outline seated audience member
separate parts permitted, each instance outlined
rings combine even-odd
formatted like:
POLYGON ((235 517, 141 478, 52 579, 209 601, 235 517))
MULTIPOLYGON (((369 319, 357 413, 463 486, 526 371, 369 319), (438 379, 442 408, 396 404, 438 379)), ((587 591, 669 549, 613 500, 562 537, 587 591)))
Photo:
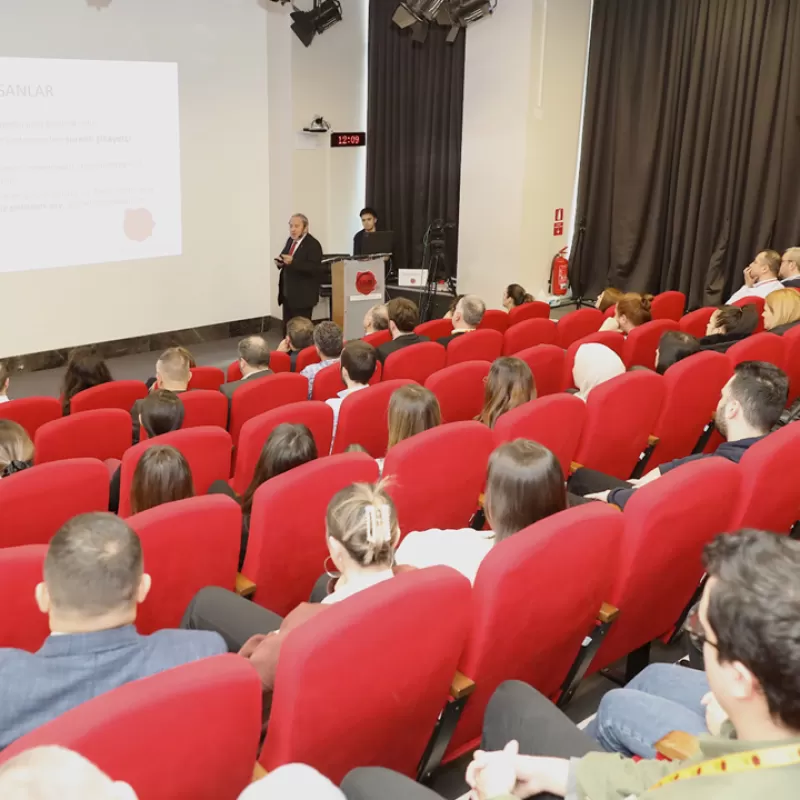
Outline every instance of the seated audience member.
MULTIPOLYGON (((437 397, 429 390, 416 384, 408 384, 394 391, 391 396, 388 409, 388 442, 387 451, 399 443, 417 434, 441 425, 441 413, 437 397)), ((379 463, 382 469, 383 459, 379 459, 379 463)))
POLYGON ((733 376, 723 388, 714 419, 716 427, 725 439, 713 454, 694 454, 662 464, 637 480, 622 481, 586 468, 578 469, 569 479, 569 490, 574 494, 615 504, 622 508, 637 488, 657 479, 673 469, 689 462, 714 456, 719 456, 738 463, 749 448, 767 435, 780 418, 788 398, 789 381, 785 373, 777 367, 766 362, 746 361, 736 366, 733 376))
POLYGON ((656 353, 655 371, 662 375, 674 364, 700 351, 700 344, 697 338, 681 331, 667 331, 662 334, 656 353))
MULTIPOLYGON (((156 379, 151 391, 160 390, 166 390, 175 394, 186 392, 191 378, 190 361, 184 348, 172 347, 163 352, 156 363, 156 379)), ((144 400, 137 400, 130 411, 133 423, 133 444, 139 443, 140 435, 140 422, 141 410, 144 400)))
POLYGON ((466 295, 458 294, 454 296, 449 305, 448 310, 443 317, 443 319, 452 319, 459 302, 466 295))
POLYGON ((606 319, 599 329, 601 331, 618 331, 627 336, 631 330, 652 320, 651 312, 652 294, 625 293, 616 303, 615 315, 606 319))
POLYGON ((744 285, 731 296, 727 302, 728 306, 748 297, 759 297, 764 298, 772 291, 780 289, 782 285, 778 278, 782 262, 781 255, 773 250, 766 250, 759 253, 748 267, 744 269, 744 285))
POLYGON ((514 357, 500 357, 493 362, 486 380, 483 409, 476 420, 492 428, 503 414, 536 398, 536 387, 532 373, 526 362, 514 357))
POLYGON ((8 392, 10 384, 10 369, 8 363, 3 360, 0 364, 0 403, 9 402, 11 398, 8 397, 8 392))
POLYGON ((524 303, 533 302, 534 300, 533 296, 526 292, 524 288, 518 284, 509 284, 504 291, 502 303, 504 308, 509 311, 513 308, 523 305, 524 303))
POLYGON ((0 479, 33 466, 34 452, 34 444, 23 427, 14 421, 6 419, 0 419, 0 479))
POLYGON ((369 309, 366 314, 363 321, 364 333, 366 335, 389 329, 389 322, 388 315, 385 304, 378 304, 369 309))
POLYGON ((455 338, 465 333, 475 331, 481 323, 486 309, 483 301, 475 295, 465 295, 457 304, 452 318, 453 324, 453 331, 449 336, 438 339, 439 343, 446 347, 455 338))
POLYGON ((726 352, 735 343, 751 335, 756 329, 758 322, 758 314, 755 304, 749 303, 741 307, 726 305, 718 307, 712 315, 707 326, 705 337, 700 339, 701 350, 712 350, 716 352, 726 352))
POLYGON ((290 354, 291 368, 292 373, 296 370, 296 362, 300 351, 314 344, 314 326, 311 320, 303 317, 294 317, 287 322, 287 335, 278 346, 277 351, 290 354))
POLYGON ((330 398, 326 402, 333 409, 334 417, 332 443, 335 438, 341 404, 346 397, 367 387, 375 372, 377 361, 376 349, 364 341, 357 340, 349 342, 343 349, 340 361, 341 365, 341 376, 346 388, 340 391, 335 398, 330 398))
POLYGON ((143 572, 142 548, 138 537, 124 521, 106 512, 78 515, 64 525, 50 541, 44 564, 44 582, 36 586, 36 601, 42 613, 48 614, 51 634, 36 654, 9 648, 0 649, 0 687, 4 687, 0 711, 0 750, 38 727, 86 701, 129 682, 194 660, 226 652, 224 642, 215 634, 167 630, 141 637, 134 628, 137 604, 143 602, 150 590, 151 577, 143 572))
POLYGON ((521 439, 501 445, 493 452, 489 461, 484 505, 489 531, 469 529, 443 530, 436 529, 408 533, 397 550, 397 563, 420 568, 437 565, 449 566, 459 571, 473 583, 481 563, 494 545, 529 526, 566 508, 566 493, 563 474, 559 463, 550 450, 535 442, 521 439))
MULTIPOLYGON (((793 798, 797 795, 798 749, 800 737, 800 679, 797 667, 800 651, 800 543, 783 536, 749 530, 719 536, 705 548, 704 563, 709 577, 701 600, 699 616, 707 682, 721 711, 709 714, 711 736, 698 739, 698 753, 685 761, 642 760, 636 763, 617 754, 604 753, 588 733, 580 731, 551 701, 519 681, 502 683, 488 704, 484 719, 482 747, 467 771, 467 780, 477 797, 531 797, 540 792, 583 800, 603 798, 686 798, 793 798), (728 719, 716 730, 722 715, 728 719)), ((633 723, 648 741, 670 724, 659 720, 655 703, 633 723)), ((690 703, 695 713, 706 714, 693 699, 690 703)), ((664 693, 675 691, 665 684, 664 693)))
POLYGON ((242 379, 223 384, 220 389, 230 400, 238 387, 250 381, 273 374, 269 367, 270 355, 269 347, 262 336, 250 336, 240 341, 238 346, 239 366, 242 373, 242 379))
POLYGON ((800 292, 789 287, 771 292, 765 299, 763 313, 764 329, 772 333, 782 335, 800 322, 800 292))
POLYGON ((583 400, 587 400, 592 390, 603 383, 625 373, 625 366, 620 357, 610 347, 597 343, 587 343, 580 346, 577 350, 573 367, 573 380, 578 389, 577 396, 583 400))
POLYGON ((321 362, 308 365, 299 373, 308 379, 308 399, 311 399, 315 377, 323 369, 339 362, 343 347, 343 337, 342 330, 333 321, 325 321, 318 324, 314 330, 313 335, 314 344, 321 362))
MULTIPOLYGON (((189 365, 189 369, 193 369, 198 366, 195 358, 189 349, 183 346, 176 346, 170 349, 174 350, 183 355, 189 365)), ((157 377, 152 375, 146 382, 146 384, 148 391, 152 390, 157 381, 157 377)))
POLYGON ((105 361, 94 353, 88 348, 78 348, 72 352, 68 360, 61 390, 62 411, 64 415, 70 414, 70 401, 75 395, 84 390, 112 381, 112 376, 105 361))
POLYGON ((613 306, 616 306, 617 302, 625 295, 622 291, 614 287, 608 287, 601 292, 596 301, 595 305, 597 309, 604 313, 613 306))
POLYGON ((382 364, 391 353, 411 345, 429 341, 429 337, 416 334, 414 330, 419 323, 419 309, 415 303, 405 298, 394 298, 386 306, 389 323, 389 329, 392 335, 392 341, 380 345, 377 349, 377 355, 382 364))
POLYGON ((130 491, 131 514, 136 514, 166 503, 193 497, 195 493, 191 471, 188 463, 182 453, 172 446, 162 445, 154 445, 145 450, 135 468, 130 491))
POLYGON ((257 489, 269 479, 316 459, 318 454, 314 438, 306 425, 284 423, 279 425, 271 432, 264 445, 254 471, 253 478, 240 499, 226 481, 216 481, 209 489, 209 494, 225 494, 240 502, 242 509, 242 523, 241 540, 238 569, 241 570, 246 554, 253 500, 257 489))
POLYGON ((782 282, 783 286, 791 288, 800 288, 800 247, 792 247, 786 251, 783 255, 779 272, 779 276, 782 282))

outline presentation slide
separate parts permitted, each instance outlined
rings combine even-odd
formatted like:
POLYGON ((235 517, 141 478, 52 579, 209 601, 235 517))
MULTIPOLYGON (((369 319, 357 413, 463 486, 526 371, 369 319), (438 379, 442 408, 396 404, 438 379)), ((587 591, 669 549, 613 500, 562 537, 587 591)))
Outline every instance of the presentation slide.
POLYGON ((0 58, 0 271, 18 271, 181 255, 182 249, 178 64, 164 63, 0 58))

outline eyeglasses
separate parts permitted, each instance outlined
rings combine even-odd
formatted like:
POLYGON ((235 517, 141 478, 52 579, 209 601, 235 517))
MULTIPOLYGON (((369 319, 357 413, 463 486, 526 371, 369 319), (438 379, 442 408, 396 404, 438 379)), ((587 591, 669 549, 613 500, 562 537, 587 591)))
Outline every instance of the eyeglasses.
POLYGON ((696 611, 691 614, 687 620, 685 627, 690 640, 699 650, 702 650, 704 645, 707 644, 712 647, 717 648, 717 644, 713 642, 706 636, 699 618, 699 613, 696 611))

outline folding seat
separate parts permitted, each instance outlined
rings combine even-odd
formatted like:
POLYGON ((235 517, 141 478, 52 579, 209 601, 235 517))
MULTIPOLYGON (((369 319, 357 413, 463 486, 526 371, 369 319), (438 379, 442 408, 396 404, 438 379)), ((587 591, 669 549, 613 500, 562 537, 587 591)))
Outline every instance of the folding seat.
MULTIPOLYGON (((346 387, 341 377, 341 369, 340 364, 336 363, 322 369, 316 374, 312 391, 312 399, 316 401, 324 401, 336 397, 340 391, 344 390, 346 387)), ((376 361, 376 367, 372 377, 368 383, 373 386, 381 381, 382 367, 380 361, 376 361)))
MULTIPOLYGON (((280 351, 275 350, 270 353, 270 357, 269 368, 275 373, 291 372, 291 357, 289 353, 285 353, 280 351)), ((238 380, 242 377, 239 368, 238 362, 235 362, 236 367, 239 374, 234 380, 238 380)), ((231 380, 230 376, 227 380, 231 380)))
POLYGON ((351 445, 357 444, 365 448, 373 458, 381 458, 385 457, 388 441, 388 407, 391 396, 396 389, 415 382, 407 379, 387 380, 345 398, 341 405, 332 453, 343 453, 351 445))
POLYGON ((39 427, 54 420, 61 418, 62 414, 61 403, 57 399, 50 397, 33 397, 16 399, 12 401, 0 404, 0 419, 8 419, 18 423, 27 431, 29 437, 33 440, 39 427))
POLYGON ((607 308, 603 313, 605 318, 607 319, 615 316, 616 312, 616 303, 607 308))
POLYGON ((790 406, 800 395, 800 325, 786 332, 783 336, 786 355, 784 364, 784 368, 788 375, 790 380, 789 402, 790 406))
POLYGON ((504 333, 503 355, 515 355, 520 351, 539 344, 557 344, 557 332, 556 323, 548 319, 530 319, 512 326, 504 333))
POLYGON ((326 542, 325 522, 328 503, 338 491, 357 482, 373 483, 378 480, 379 472, 376 461, 363 453, 350 453, 316 460, 274 477, 262 485, 255 493, 246 556, 241 573, 256 584, 253 601, 283 616, 309 597, 315 583, 325 570, 325 561, 329 553, 326 542))
MULTIPOLYGON (((243 379, 242 373, 238 360, 228 365, 226 373, 226 382, 232 382, 243 379)), ((272 368, 272 357, 278 351, 273 351, 271 357, 270 368, 272 368)), ((288 355, 282 353, 279 355, 288 355)))
POLYGON ((473 420, 479 415, 483 407, 486 380, 491 366, 487 361, 470 361, 443 368, 426 379, 425 387, 435 394, 440 406, 442 421, 448 423, 473 420))
POLYGON ((364 335, 361 340, 377 348, 381 345, 387 343, 392 340, 391 332, 387 330, 383 330, 381 331, 377 331, 373 333, 364 335))
POLYGON ((217 586, 230 590, 235 588, 241 535, 242 511, 238 503, 225 495, 209 495, 167 503, 132 516, 127 521, 140 537, 146 572, 152 576, 152 587, 146 599, 138 608, 136 627, 141 634, 149 634, 159 629, 178 628, 189 603, 198 591, 207 586, 217 586))
POLYGON ((730 362, 724 354, 708 351, 697 353, 684 359, 670 367, 663 376, 665 394, 659 417, 652 432, 659 440, 645 468, 649 470, 674 459, 691 455, 707 424, 712 420, 721 396, 721 390, 732 374, 730 362))
POLYGON ((70 413, 76 413, 92 410, 113 408, 120 409, 130 412, 135 402, 146 397, 148 393, 146 385, 142 381, 126 380, 119 380, 106 383, 84 390, 73 396, 70 402, 70 413))
POLYGON ((537 345, 514 354, 514 356, 526 362, 533 373, 538 398, 562 391, 565 356, 565 352, 560 346, 552 345, 537 345))
POLYGON ((623 350, 625 343, 625 338, 621 333, 610 331, 600 331, 588 335, 574 342, 567 348, 564 363, 564 368, 563 389, 566 390, 575 386, 573 375, 573 370, 575 358, 579 347, 584 344, 595 343, 601 344, 609 348, 622 358, 623 350))
POLYGON ((467 631, 472 596, 468 580, 448 567, 433 567, 403 574, 337 604, 293 630, 281 647, 268 731, 259 760, 268 771, 293 761, 308 764, 338 784, 353 767, 367 765, 387 767, 413 778, 435 723, 446 701, 467 631))
POLYGON ((232 444, 230 435, 225 430, 218 427, 209 426, 173 431, 147 440, 127 450, 123 457, 121 467, 119 516, 124 517, 130 516, 130 493, 134 473, 139 460, 147 448, 157 445, 167 445, 175 447, 185 456, 191 470, 196 495, 202 495, 206 493, 213 482, 217 480, 227 480, 230 474, 232 444))
POLYGON ((703 307, 684 315, 679 321, 679 326, 680 330, 693 336, 699 339, 705 336, 708 324, 713 314, 716 310, 716 307, 703 307))
POLYGON ((432 342, 436 342, 439 338, 443 338, 448 336, 453 332, 452 319, 435 319, 417 325, 413 332, 420 336, 427 336, 432 342))
POLYGON ((184 410, 184 419, 182 428, 186 429, 195 427, 216 426, 225 429, 227 425, 229 406, 228 398, 218 390, 198 390, 182 393, 180 395, 184 410))
POLYGON ((787 345, 783 337, 765 332, 754 334, 732 345, 726 353, 732 368, 745 361, 762 361, 773 364, 783 369, 785 365, 787 345))
POLYGON ((719 457, 689 463, 638 489, 626 505, 623 516, 624 530, 612 592, 606 599, 621 612, 592 662, 590 671, 599 670, 630 654, 639 651, 629 662, 629 677, 647 664, 647 647, 652 640, 671 632, 696 590, 703 574, 702 549, 719 534, 731 530, 731 519, 740 485, 740 469, 730 461, 719 457))
POLYGON ((446 365, 450 366, 468 361, 484 361, 491 362, 500 357, 503 347, 503 335, 493 330, 476 330, 476 331, 460 335, 449 343, 446 349, 446 365))
POLYGON ((479 503, 479 498, 485 484, 489 456, 494 448, 493 434, 488 427, 476 421, 452 423, 425 431, 399 443, 389 450, 384 464, 383 475, 391 479, 386 488, 394 500, 402 533, 436 528, 445 529, 466 528, 479 503))
POLYGON ((207 390, 218 391, 220 387, 225 381, 225 373, 220 368, 212 366, 198 366, 191 369, 191 377, 188 388, 194 390, 207 390))
POLYGON ((282 373, 256 379, 237 387, 231 400, 229 429, 235 447, 238 443, 242 426, 250 419, 262 413, 288 404, 307 400, 308 392, 308 380, 302 375, 291 373, 282 373))
POLYGON ((435 342, 426 342, 409 346, 390 354, 384 361, 382 380, 387 381, 399 379, 409 379, 421 384, 432 374, 445 366, 446 362, 446 351, 443 346, 435 342))
POLYGON ((301 350, 298 354, 295 367, 295 372, 299 373, 306 367, 320 362, 320 357, 315 346, 310 346, 301 350))
POLYGON ((550 308, 549 304, 538 301, 531 301, 522 304, 511 309, 508 313, 509 323, 509 327, 531 319, 549 319, 550 315, 550 308))
POLYGON ((76 413, 45 424, 38 429, 35 438, 35 463, 40 464, 73 458, 92 458, 104 461, 108 459, 120 459, 132 443, 132 423, 130 411, 110 408, 76 413))
POLYGON ((508 329, 510 322, 508 313, 503 310, 493 309, 489 309, 485 311, 482 321, 478 327, 482 330, 487 329, 497 330, 498 332, 503 333, 508 329))
POLYGON ((37 651, 49 634, 48 616, 40 611, 35 600, 35 586, 43 580, 43 566, 48 547, 43 544, 0 548, 0 607, 3 611, 0 615, 0 648, 16 648, 32 652, 37 651))
POLYGON ((640 456, 648 446, 648 439, 655 427, 663 402, 665 389, 662 375, 647 371, 636 371, 621 375, 603 383, 592 390, 586 402, 587 415, 575 460, 582 465, 624 480, 628 478, 636 467, 640 456))
POLYGON ((604 314, 594 308, 582 308, 567 314, 557 321, 558 344, 565 349, 574 342, 592 333, 598 332, 605 319, 604 314))
POLYGON ((109 473, 103 462, 93 459, 73 459, 43 464, 14 474, 0 480, 0 508, 2 512, 2 525, 0 529, 0 548, 33 544, 47 544, 66 521, 79 514, 97 511, 107 511, 109 499, 109 473))
POLYGON ((651 305, 651 314, 652 320, 660 320, 665 319, 679 322, 683 315, 686 307, 686 298, 684 293, 677 291, 665 291, 655 296, 651 305))
POLYGON ((635 366, 644 366, 651 369, 655 368, 656 354, 662 334, 670 330, 679 330, 678 323, 670 319, 662 319, 645 323, 633 329, 626 338, 622 354, 622 358, 627 368, 635 366))
POLYGON ((756 296, 749 296, 741 299, 732 304, 738 307, 742 308, 749 303, 755 304, 757 311, 757 317, 758 321, 754 333, 764 332, 763 315, 762 317, 765 302, 764 298, 756 296))
POLYGON ((236 454, 234 472, 230 484, 236 493, 241 496, 250 484, 265 443, 275 428, 284 423, 307 425, 314 439, 319 457, 330 454, 333 424, 333 409, 322 401, 303 401, 268 411, 251 419, 243 426, 236 454))
POLYGON ((251 781, 261 732, 261 684, 257 673, 245 659, 232 653, 199 660, 129 683, 82 704, 17 740, 0 754, 0 764, 29 749, 53 744, 79 753, 115 780, 129 783, 140 800, 166 800, 170 798, 191 798, 195 800, 235 800, 251 781))
POLYGON ((567 393, 560 393, 530 401, 502 415, 495 424, 493 431, 496 445, 522 438, 538 442, 551 450, 558 459, 565 477, 569 475, 571 463, 575 458, 587 413, 586 404, 579 398, 567 393))

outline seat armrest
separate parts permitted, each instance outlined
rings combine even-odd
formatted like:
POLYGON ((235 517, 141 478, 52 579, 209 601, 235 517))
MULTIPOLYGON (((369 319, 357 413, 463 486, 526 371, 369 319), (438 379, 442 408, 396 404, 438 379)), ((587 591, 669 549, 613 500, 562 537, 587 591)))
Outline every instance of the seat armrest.
POLYGON ((654 447, 659 443, 660 439, 660 438, 651 434, 651 435, 648 436, 648 446, 650 447, 654 447))
POLYGON ((611 604, 606 602, 604 602, 597 614, 597 620, 605 624, 610 623, 616 620, 620 613, 619 609, 611 604))
POLYGON ((256 591, 257 585, 252 581, 240 573, 237 573, 235 584, 235 592, 242 597, 247 598, 252 597, 256 591))
POLYGON ((656 742, 655 748, 658 753, 669 760, 685 760, 697 754, 699 750, 699 743, 697 737, 691 734, 681 731, 673 731, 668 734, 656 742))
POLYGON ((573 461, 572 461, 570 465, 570 475, 574 474, 576 471, 583 468, 583 465, 577 462, 573 461))
POLYGON ((267 776, 267 772, 263 766, 257 761, 254 766, 252 775, 251 782, 255 782, 267 776))
POLYGON ((472 680, 463 674, 457 671, 451 682, 450 695, 456 700, 468 697, 474 692, 476 685, 472 680))

